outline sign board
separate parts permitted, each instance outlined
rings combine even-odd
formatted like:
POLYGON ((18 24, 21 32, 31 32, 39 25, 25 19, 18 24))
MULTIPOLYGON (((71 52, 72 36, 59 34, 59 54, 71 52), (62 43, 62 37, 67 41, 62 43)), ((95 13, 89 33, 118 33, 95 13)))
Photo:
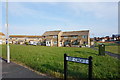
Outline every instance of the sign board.
POLYGON ((86 58, 82 58, 76 57, 66 56, 66 60, 69 61, 81 63, 85 64, 89 64, 89 60, 86 58))
POLYGON ((92 80, 92 57, 90 55, 88 58, 84 58, 76 57, 67 56, 67 54, 64 54, 64 80, 67 80, 67 63, 68 61, 80 63, 87 64, 88 66, 88 79, 91 80, 92 80))

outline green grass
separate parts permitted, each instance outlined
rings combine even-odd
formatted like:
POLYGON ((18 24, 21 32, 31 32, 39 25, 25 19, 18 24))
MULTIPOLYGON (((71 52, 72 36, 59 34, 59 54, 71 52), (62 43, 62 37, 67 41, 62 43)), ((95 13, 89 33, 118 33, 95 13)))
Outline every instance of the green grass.
POLYGON ((105 50, 116 54, 120 54, 119 48, 120 46, 107 46, 106 45, 105 50))
MULTIPOLYGON (((105 51, 107 51, 111 52, 115 54, 120 54, 119 47, 120 49, 120 45, 115 45, 117 46, 105 46, 105 51)), ((94 47, 97 48, 98 50, 98 47, 94 47)))
MULTIPOLYGON (((89 58, 87 57, 92 56, 93 58, 93 77, 96 78, 108 78, 106 79, 113 78, 120 78, 120 76, 118 74, 118 64, 120 61, 120 60, 117 59, 109 56, 108 55, 102 56, 98 56, 98 51, 93 50, 90 48, 81 48, 63 47, 54 47, 38 46, 34 46, 26 45, 28 46, 22 45, 10 45, 11 50, 11 57, 12 61, 16 61, 25 64, 27 66, 31 67, 33 69, 46 74, 60 78, 63 78, 64 68, 64 53, 66 53, 70 56, 76 57, 89 58)), ((78 63, 68 62, 68 76, 70 77, 77 78, 87 78, 88 74, 88 65, 78 63)), ((3 57, 6 58, 6 46, 4 45, 3 44, 2 49, 3 57)))
POLYGON ((106 46, 115 46, 119 44, 115 43, 102 43, 96 42, 95 45, 97 48, 99 45, 100 44, 104 44, 106 46))

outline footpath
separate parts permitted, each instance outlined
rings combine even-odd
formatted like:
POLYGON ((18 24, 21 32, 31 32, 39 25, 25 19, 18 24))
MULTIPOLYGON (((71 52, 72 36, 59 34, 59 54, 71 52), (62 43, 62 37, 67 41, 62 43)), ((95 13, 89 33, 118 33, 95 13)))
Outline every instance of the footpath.
POLYGON ((39 74, 29 69, 17 64, 12 62, 10 63, 6 63, 6 60, 3 60, 1 57, 0 59, 0 65, 2 65, 2 74, 1 72, 2 76, 2 80, 44 80, 42 79, 47 80, 49 78, 51 78, 44 75, 40 74, 39 74))
MULTIPOLYGON (((115 54, 111 52, 105 51, 106 54, 113 57, 120 59, 120 55, 119 54, 115 54)), ((99 49, 92 47, 91 46, 92 49, 97 50, 99 49)))

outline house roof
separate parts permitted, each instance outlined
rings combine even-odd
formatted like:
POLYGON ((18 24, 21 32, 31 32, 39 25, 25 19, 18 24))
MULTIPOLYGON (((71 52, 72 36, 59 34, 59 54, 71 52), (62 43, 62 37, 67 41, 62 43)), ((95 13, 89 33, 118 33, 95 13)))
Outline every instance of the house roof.
POLYGON ((25 38, 23 37, 32 38, 42 38, 42 36, 38 36, 28 35, 10 35, 10 37, 14 37, 25 38))
POLYGON ((62 31, 60 30, 58 31, 47 31, 41 36, 46 36, 53 35, 57 35, 62 31))
POLYGON ((73 31, 63 32, 62 36, 68 36, 79 35, 77 36, 84 35, 88 35, 89 34, 89 30, 84 30, 82 31, 73 31))
POLYGON ((4 36, 6 35, 1 32, 0 33, 0 34, 0 35, 4 36))

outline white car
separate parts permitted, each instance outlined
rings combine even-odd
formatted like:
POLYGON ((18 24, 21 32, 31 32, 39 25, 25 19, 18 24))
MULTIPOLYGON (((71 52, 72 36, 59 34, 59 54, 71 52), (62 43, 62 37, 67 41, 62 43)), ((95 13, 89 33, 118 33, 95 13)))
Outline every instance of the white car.
POLYGON ((37 44, 37 42, 33 42, 33 45, 36 46, 37 44))
POLYGON ((2 44, 2 40, 0 40, 0 44, 2 44))

